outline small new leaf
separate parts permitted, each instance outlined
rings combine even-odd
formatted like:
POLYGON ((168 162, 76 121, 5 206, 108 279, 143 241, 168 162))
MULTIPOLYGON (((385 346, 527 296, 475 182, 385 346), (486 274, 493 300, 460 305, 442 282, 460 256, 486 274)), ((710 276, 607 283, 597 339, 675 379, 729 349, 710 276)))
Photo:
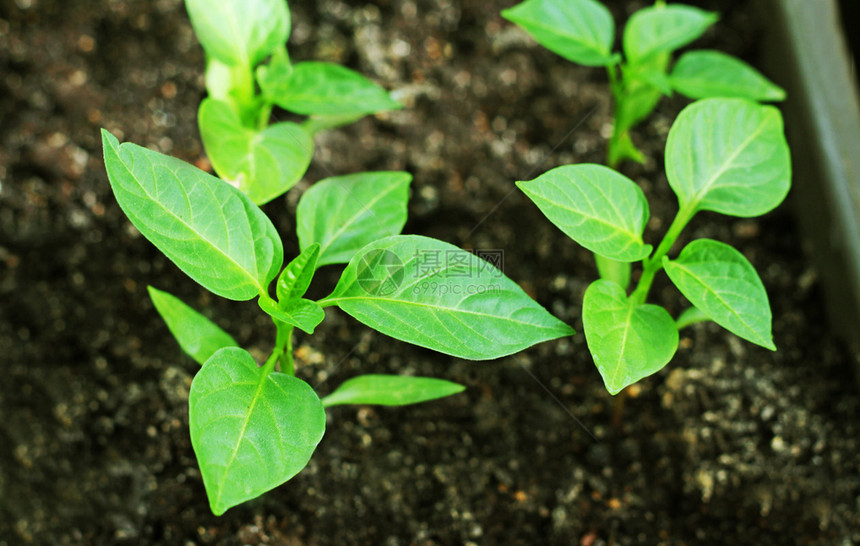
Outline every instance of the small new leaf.
POLYGON ((614 395, 626 387, 662 369, 671 359, 678 347, 679 335, 673 319, 664 308, 651 304, 638 305, 629 299, 622 288, 614 282, 606 280, 596 280, 586 290, 583 303, 583 326, 589 350, 609 392, 614 395))
POLYGON ((772 340, 771 329, 772 317, 765 288, 754 268, 742 254, 729 245, 709 239, 701 239, 689 243, 675 260, 663 259, 665 270, 674 284, 689 301, 715 322, 744 339, 772 350, 777 350, 772 340))
POLYGON ((321 245, 317 266, 348 262, 358 250, 378 239, 400 233, 406 221, 407 213, 408 189, 412 176, 405 172, 387 172, 367 172, 329 178, 316 183, 302 195, 297 208, 297 233, 301 248, 305 249, 316 242, 321 245))
POLYGON ((334 304, 361 322, 391 337, 461 358, 473 360, 487 360, 514 353, 540 342, 573 334, 572 329, 551 315, 533 300, 517 285, 496 268, 472 254, 444 242, 424 237, 396 235, 367 245, 352 258, 332 294, 320 302, 323 306, 334 304))
POLYGON ((741 98, 759 102, 781 101, 785 99, 785 91, 748 64, 732 56, 718 51, 705 50, 689 51, 681 56, 673 68, 670 78, 671 86, 680 93, 695 100, 712 97, 741 98))
POLYGON ((285 110, 304 115, 361 115, 399 109, 403 106, 392 99, 387 91, 360 74, 337 64, 321 62, 302 62, 291 66, 277 66, 258 73, 259 82, 267 99, 285 110))
POLYGON ((781 114, 776 108, 741 99, 712 98, 698 101, 686 107, 679 115, 670 129, 665 154, 666 170, 669 184, 678 196, 681 207, 696 210, 706 210, 742 217, 752 217, 764 214, 780 204, 790 190, 791 166, 789 149, 784 134, 781 114))
POLYGON ((518 187, 536 204, 552 223, 559 227, 564 233, 592 252, 616 261, 631 262, 643 259, 650 254, 652 247, 643 242, 642 235, 649 215, 647 202, 643 191, 631 180, 617 172, 601 165, 583 164, 557 167, 529 182, 517 182, 518 187))
POLYGON ((664 6, 646 7, 634 13, 628 21, 624 30, 623 41, 624 52, 629 63, 636 64, 654 54, 673 51, 697 39, 714 23, 719 19, 718 14, 679 4, 672 4, 664 6))
POLYGON ((283 194, 299 181, 306 171, 312 158, 314 146, 310 135, 297 124, 290 122, 277 123, 259 132, 244 127, 230 104, 213 99, 207 98, 200 105, 198 121, 205 147, 218 174, 248 195, 255 204, 263 204, 283 194))
POLYGON ((260 308, 274 318, 298 328, 311 335, 316 327, 325 317, 324 311, 320 305, 313 301, 305 299, 296 299, 277 302, 266 296, 261 296, 258 301, 260 308))
POLYGON ((325 429, 325 412, 318 397, 307 383, 295 377, 275 372, 265 373, 247 352, 237 348, 224 348, 215 353, 202 367, 192 382, 189 397, 189 422, 191 439, 213 514, 220 515, 229 508, 251 499, 284 483, 304 468, 322 437, 325 429))
POLYGON ((343 383, 333 392, 321 400, 325 407, 349 404, 363 404, 389 406, 401 406, 415 404, 456 394, 465 390, 464 386, 449 381, 433 378, 391 375, 363 375, 348 380, 343 383))
POLYGON ((171 294, 148 286, 149 295, 156 309, 183 350, 197 362, 202 365, 218 350, 225 347, 239 347, 232 337, 207 318, 171 294))
POLYGON ((277 297, 280 302, 286 302, 290 300, 301 298, 305 293, 310 285, 316 268, 316 264, 319 256, 320 246, 318 243, 314 243, 305 249, 285 267, 278 279, 276 286, 276 291, 277 297))
POLYGON ((281 240, 268 217, 241 192, 228 184, 182 161, 130 143, 120 144, 109 132, 102 130, 105 165, 113 192, 124 213, 141 233, 190 277, 213 293, 232 300, 247 300, 265 292, 265 288, 277 274, 283 262, 283 250, 281 240))
POLYGON ((227 65, 251 68, 268 56, 275 48, 285 43, 289 35, 291 22, 286 3, 282 0, 221 0, 214 2, 210 0, 186 0, 185 4, 195 33, 208 57, 212 57, 227 65))
POLYGON ((607 8, 595 0, 527 0, 509 9, 503 10, 500 15, 526 30, 541 45, 570 61, 586 66, 606 66, 619 62, 619 55, 611 52, 614 39, 615 29, 613 18, 607 8))

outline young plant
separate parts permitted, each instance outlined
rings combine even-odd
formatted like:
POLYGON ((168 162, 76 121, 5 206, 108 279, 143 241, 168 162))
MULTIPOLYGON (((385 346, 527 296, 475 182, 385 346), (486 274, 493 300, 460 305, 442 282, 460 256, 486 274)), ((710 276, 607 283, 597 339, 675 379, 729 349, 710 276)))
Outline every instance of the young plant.
POLYGON ((218 175, 244 191, 255 204, 263 204, 284 193, 299 181, 306 171, 313 155, 313 135, 320 130, 352 122, 368 114, 402 108, 385 90, 357 73, 336 64, 321 62, 303 62, 291 64, 285 44, 290 33, 291 19, 286 0, 186 0, 185 4, 194 30, 206 54, 206 85, 209 96, 200 103, 198 121, 205 149, 218 175), (301 124, 285 121, 269 125, 273 106, 311 118, 301 124))
POLYGON ((607 162, 613 168, 626 158, 641 162, 645 159, 630 138, 630 130, 653 111, 662 95, 670 95, 675 91, 693 99, 718 97, 747 99, 761 102, 780 101, 786 97, 784 91, 747 64, 732 56, 716 51, 704 50, 690 51, 682 55, 673 68, 669 70, 672 52, 699 38, 718 18, 717 14, 681 4, 665 5, 662 1, 633 13, 625 27, 622 40, 623 54, 612 51, 615 38, 615 25, 609 10, 596 0, 528 0, 502 12, 502 16, 522 27, 541 45, 572 62, 586 66, 601 66, 606 68, 615 104, 615 118, 607 152, 607 162))
POLYGON ((324 308, 335 306, 361 322, 389 336, 464 359, 485 360, 512 354, 539 342, 573 334, 569 327, 548 313, 498 269, 474 255, 441 241, 416 235, 400 235, 406 219, 410 174, 402 172, 370 172, 330 178, 316 183, 302 195, 297 208, 297 235, 301 252, 285 266, 282 242, 269 218, 239 189, 182 161, 130 143, 121 144, 108 131, 102 131, 105 165, 116 200, 135 227, 186 274, 215 295, 238 301, 254 299, 275 324, 274 347, 262 367, 222 329, 172 295, 150 287, 152 301, 184 351, 202 365, 191 385, 189 400, 190 436, 213 513, 218 515, 287 481, 305 466, 322 437, 326 421, 324 407, 342 404, 405 405, 459 393, 463 386, 432 378, 366 375, 350 379, 321 400, 313 388, 295 375, 292 346, 295 327, 310 335, 325 317, 324 308), (316 270, 324 264, 347 264, 332 294, 317 301, 304 297, 316 270))
POLYGON ((656 249, 642 239, 650 212, 643 191, 632 180, 609 168, 594 163, 557 167, 531 181, 516 183, 556 227, 597 256, 623 263, 641 262, 642 272, 634 291, 628 293, 627 286, 605 278, 593 282, 584 293, 583 324, 588 348, 609 392, 614 395, 627 386, 662 369, 671 360, 678 346, 680 328, 709 319, 750 342, 775 351, 771 333, 771 312, 764 286, 750 262, 735 248, 711 239, 698 239, 687 244, 675 258, 669 254, 682 231, 700 210, 740 217, 754 217, 767 213, 782 202, 790 188, 791 172, 790 155, 779 110, 743 99, 704 99, 684 108, 670 129, 665 154, 666 172, 669 184, 678 198, 679 210, 656 249), (655 275, 662 270, 692 305, 675 320, 662 306, 646 303, 655 275))

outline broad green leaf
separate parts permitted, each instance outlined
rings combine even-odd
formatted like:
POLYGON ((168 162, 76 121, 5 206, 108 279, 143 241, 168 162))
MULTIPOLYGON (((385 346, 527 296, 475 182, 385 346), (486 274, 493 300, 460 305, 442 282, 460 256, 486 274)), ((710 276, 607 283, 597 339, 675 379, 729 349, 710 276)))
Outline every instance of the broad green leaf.
POLYGON ((374 113, 402 108, 401 104, 393 100, 386 90, 355 71, 333 63, 317 62, 301 62, 289 67, 277 66, 258 72, 258 79, 267 99, 286 110, 305 115, 357 115, 374 113))
POLYGON ((183 350, 197 362, 201 365, 219 349, 226 347, 239 347, 232 337, 207 318, 171 294, 148 286, 148 291, 152 302, 183 350))
POLYGON ((465 390, 464 386, 449 381, 433 378, 391 375, 361 375, 344 382, 332 393, 321 400, 325 407, 348 404, 366 404, 388 406, 401 406, 423 402, 456 394, 465 390))
POLYGON ((328 178, 315 184, 302 195, 297 208, 297 234, 302 250, 318 242, 321 247, 316 267, 330 264, 348 262, 359 249, 372 242, 387 236, 399 234, 405 224, 407 216, 408 189, 412 176, 405 172, 393 171, 389 172, 368 172, 328 178))
POLYGON ((671 4, 664 6, 646 7, 634 13, 626 24, 623 37, 623 45, 626 58, 631 63, 637 63, 653 54, 673 51, 697 39, 713 24, 719 19, 718 14, 693 7, 679 4, 671 4))
POLYGON ((306 248, 284 268, 277 281, 276 288, 278 300, 283 303, 284 302, 302 297, 305 293, 310 285, 316 268, 316 264, 319 256, 320 246, 317 242, 306 248))
POLYGON ((596 280, 586 290, 583 303, 583 326, 589 350, 609 392, 614 395, 635 382, 660 370, 670 361, 677 349, 679 341, 678 331, 672 318, 664 308, 650 304, 638 305, 631 301, 619 285, 609 280, 596 280))
POLYGON ((231 507, 256 497, 284 483, 304 468, 322 437, 325 429, 325 412, 319 399, 310 386, 298 378, 276 372, 265 373, 247 352, 237 348, 224 348, 215 353, 203 366, 192 382, 189 397, 189 419, 191 442, 196 455, 212 511, 219 516, 231 507))
POLYGON ((696 210, 706 210, 742 217, 754 217, 770 211, 782 202, 790 188, 791 166, 789 150, 784 134, 781 113, 773 106, 763 106, 747 100, 712 98, 695 102, 680 113, 670 130, 666 147, 665 162, 669 184, 678 196, 681 207, 696 210))
POLYGON ((180 160, 128 143, 120 144, 108 131, 102 130, 105 165, 115 197, 126 215, 140 232, 190 277, 213 293, 232 300, 247 300, 266 292, 266 287, 277 274, 283 262, 282 243, 273 225, 266 215, 236 188, 180 160))
POLYGON ((270 298, 261 296, 258 301, 260 308, 274 318, 296 327, 312 335, 315 328, 325 317, 324 311, 320 305, 313 301, 305 299, 295 299, 277 302, 270 298))
POLYGON ((207 98, 201 103, 198 120, 202 138, 209 157, 219 175, 246 193, 254 203, 263 204, 284 193, 299 181, 306 171, 313 156, 313 140, 298 124, 290 122, 276 123, 259 132, 244 127, 237 114, 228 103, 207 98))
POLYGON ((680 93, 694 99, 699 99, 712 97, 743 98, 759 102, 782 101, 786 95, 784 90, 769 80, 748 64, 732 56, 718 51, 700 50, 688 52, 681 56, 673 68, 670 78, 671 86, 680 93))
POLYGON ((715 322, 744 339, 772 350, 777 350, 772 340, 771 327, 772 316, 765 289, 753 266, 741 253, 729 245, 709 239, 701 239, 689 243, 675 260, 663 259, 664 268, 672 281, 689 301, 715 322))
POLYGON ((351 259, 332 294, 320 302, 323 306, 334 304, 361 322, 389 336, 450 355, 473 360, 492 359, 514 353, 540 342, 573 334, 572 329, 551 315, 533 300, 516 284, 487 262, 450 244, 426 237, 395 235, 367 245, 351 259))
POLYGON ((594 163, 557 167, 531 181, 517 183, 518 187, 536 204, 552 223, 559 227, 564 233, 586 248, 599 255, 618 261, 631 262, 643 259, 650 254, 652 247, 643 243, 642 236, 649 215, 647 201, 641 188, 628 178, 609 168, 594 163))
POLYGON ((289 35, 291 21, 286 2, 282 0, 186 0, 185 4, 195 33, 208 57, 213 57, 227 65, 251 68, 270 55, 275 48, 285 43, 289 35))
POLYGON ((575 63, 587 66, 605 66, 617 63, 620 57, 611 51, 614 42, 615 26, 611 14, 607 8, 595 0, 528 0, 500 13, 503 17, 525 29, 537 42, 551 51, 575 63))

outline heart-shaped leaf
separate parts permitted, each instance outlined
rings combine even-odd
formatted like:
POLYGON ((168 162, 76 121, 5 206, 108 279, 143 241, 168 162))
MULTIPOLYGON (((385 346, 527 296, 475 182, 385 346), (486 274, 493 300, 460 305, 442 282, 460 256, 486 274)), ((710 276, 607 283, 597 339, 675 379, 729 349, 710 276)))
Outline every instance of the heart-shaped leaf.
POLYGON ((465 387, 456 383, 435 378, 389 375, 362 375, 343 382, 332 394, 323 398, 322 402, 325 407, 348 404, 364 404, 388 406, 400 406, 419 403, 452 395, 464 391, 465 387))
POLYGON ((614 395, 635 382, 660 370, 670 361, 677 349, 679 341, 678 331, 672 318, 664 308, 650 304, 638 305, 629 299, 623 289, 616 283, 606 280, 596 280, 586 290, 583 303, 583 325, 588 347, 608 391, 614 395))
POLYGON ((185 3, 195 34, 209 57, 215 58, 224 64, 251 68, 268 56, 275 48, 285 43, 289 35, 291 22, 286 2, 279 0, 186 0, 185 3))
POLYGON ((594 0, 527 0, 509 9, 503 10, 500 15, 526 30, 538 43, 557 54, 575 63, 587 66, 605 66, 617 63, 620 56, 611 52, 614 39, 615 27, 612 15, 606 7, 594 0))
POLYGON ((771 333, 771 312, 766 291, 755 269, 743 255, 731 246, 714 240, 701 239, 689 243, 675 260, 663 259, 664 268, 672 281, 689 301, 715 322, 742 338, 772 350, 776 350, 771 333))
POLYGON ((718 51, 705 50, 689 51, 681 56, 673 68, 670 78, 671 86, 680 93, 694 99, 714 97, 735 98, 743 98, 759 102, 782 101, 786 95, 784 90, 770 81, 748 64, 732 56, 718 51))
POLYGON ((398 109, 403 106, 392 99, 387 91, 360 74, 337 64, 321 62, 302 62, 291 66, 281 65, 270 67, 262 67, 258 72, 258 79, 267 99, 285 110, 305 115, 360 115, 398 109))
POLYGON ((247 300, 266 292, 266 287, 277 274, 283 261, 282 242, 268 217, 242 193, 228 184, 180 160, 128 143, 120 144, 109 132, 102 130, 105 165, 115 197, 126 215, 141 233, 190 277, 213 293, 232 300, 247 300))
POLYGON ((259 132, 243 127, 239 117, 228 103, 206 98, 200 105, 198 120, 202 138, 209 157, 219 175, 243 191, 257 204, 263 204, 281 195, 298 182, 307 170, 313 155, 313 142, 309 134, 297 124, 290 122, 276 123, 259 132))
POLYGON ((274 318, 288 324, 299 328, 309 334, 313 333, 316 326, 321 323, 325 316, 324 311, 320 305, 313 301, 305 299, 294 299, 277 302, 268 297, 261 296, 258 301, 260 308, 274 318))
POLYGON ((265 373, 247 352, 237 348, 224 348, 215 353, 202 367, 192 382, 189 397, 189 421, 191 438, 213 514, 220 515, 231 507, 251 499, 284 483, 304 468, 322 437, 325 429, 325 412, 318 397, 307 383, 295 377, 275 372, 265 373))
POLYGON ((517 182, 518 187, 538 206, 548 219, 570 237, 586 248, 599 255, 618 261, 631 262, 643 259, 650 254, 652 247, 643 242, 642 235, 649 216, 647 201, 641 188, 631 180, 617 172, 604 166, 592 164, 560 166, 528 182, 517 182))
POLYGON ((323 306, 334 304, 361 322, 389 336, 451 355, 472 360, 486 360, 508 355, 540 342, 573 334, 572 329, 551 315, 533 300, 517 285, 489 263, 452 245, 426 237, 397 235, 368 244, 352 258, 332 294, 320 302, 323 306))
POLYGON ((626 24, 623 37, 623 47, 628 62, 635 64, 653 54, 673 51, 693 41, 702 35, 720 17, 715 13, 709 12, 690 6, 678 4, 647 7, 634 13, 626 24))
POLYGON ((359 249, 378 239, 400 233, 406 221, 407 213, 408 189, 412 176, 405 172, 367 172, 329 178, 316 183, 302 195, 297 208, 297 233, 301 248, 305 249, 317 242, 321 246, 317 266, 348 262, 359 249))
POLYGON ((320 244, 314 243, 306 248, 284 268, 278 279, 276 286, 278 300, 284 302, 302 297, 305 293, 310 285, 314 274, 320 250, 320 244))
POLYGON ((789 191, 791 179, 791 166, 789 150, 784 134, 781 114, 776 108, 741 99, 712 98, 695 102, 680 113, 670 130, 665 153, 665 162, 669 184, 678 196, 681 207, 696 210, 708 210, 734 216, 751 217, 766 213, 780 204, 789 191))
POLYGON ((201 365, 218 350, 224 347, 237 347, 238 345, 232 337, 207 318, 171 294, 148 286, 149 295, 156 309, 163 319, 183 350, 201 365))

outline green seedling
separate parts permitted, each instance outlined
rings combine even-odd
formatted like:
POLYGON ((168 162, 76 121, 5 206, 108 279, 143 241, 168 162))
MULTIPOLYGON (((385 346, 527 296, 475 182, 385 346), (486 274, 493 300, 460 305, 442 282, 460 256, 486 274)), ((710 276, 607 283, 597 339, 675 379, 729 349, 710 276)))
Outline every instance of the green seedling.
POLYGON ((613 51, 616 30, 612 16, 605 6, 594 0, 528 0, 502 12, 502 16, 522 27, 541 45, 570 61, 581 65, 606 68, 615 104, 615 118, 607 152, 607 162, 613 168, 626 158, 641 162, 645 159, 632 140, 629 131, 652 112, 662 96, 676 92, 693 99, 720 97, 741 98, 762 102, 785 100, 785 92, 743 61, 719 51, 700 50, 685 52, 670 70, 672 53, 700 37, 718 18, 717 14, 686 5, 657 3, 633 13, 625 27, 622 42, 623 54, 613 51))
POLYGON ((292 65, 285 45, 291 29, 290 14, 285 0, 186 0, 186 6, 194 31, 206 54, 206 85, 209 96, 200 103, 198 121, 205 149, 218 175, 244 191, 255 204, 263 204, 286 192, 302 178, 313 156, 313 135, 320 130, 352 122, 366 115, 401 108, 384 89, 352 70, 328 62, 300 62, 292 65), (301 124, 287 121, 269 124, 274 106, 309 118, 301 124))
POLYGON ((368 375, 352 378, 321 399, 310 385, 295 375, 293 349, 294 328, 311 335, 325 317, 325 307, 336 307, 385 335, 463 359, 486 360, 512 354, 539 342, 573 334, 572 330, 532 300, 521 288, 488 262, 445 242, 416 235, 399 235, 406 220, 410 174, 403 172, 372 172, 330 178, 316 183, 302 195, 297 208, 297 231, 300 253, 284 267, 283 243, 271 221, 249 197, 232 185, 182 161, 130 143, 121 144, 108 131, 102 131, 105 165, 117 202, 137 229, 194 281, 218 296, 237 301, 255 299, 274 323, 275 345, 262 367, 220 327, 172 295, 150 287, 151 300, 184 351, 202 366, 192 381, 189 398, 190 436, 213 513, 218 515, 287 481, 305 466, 322 437, 326 421, 324 407, 346 404, 406 405, 459 393, 463 386, 432 378, 368 375), (332 294, 316 301, 305 297, 317 268, 329 264, 347 264, 332 294))
POLYGON ((587 344, 608 391, 613 395, 635 382, 662 369, 671 360, 679 344, 679 329, 696 322, 711 320, 752 343, 775 351, 771 330, 772 315, 763 284, 750 262, 735 248, 715 240, 699 239, 688 243, 674 259, 669 254, 682 231, 701 210, 739 217, 754 217, 767 213, 782 202, 790 188, 791 163, 779 110, 743 99, 707 99, 695 102, 682 111, 670 129, 665 154, 666 176, 679 202, 679 210, 656 249, 642 239, 650 213, 643 190, 631 180, 606 166, 585 164, 557 167, 531 181, 516 183, 556 227, 597 256, 623 264, 641 262, 641 276, 631 293, 626 284, 603 278, 592 283, 585 292, 583 304, 583 323, 587 344), (665 308, 646 302, 656 274, 663 270, 692 306, 674 320, 665 308))

